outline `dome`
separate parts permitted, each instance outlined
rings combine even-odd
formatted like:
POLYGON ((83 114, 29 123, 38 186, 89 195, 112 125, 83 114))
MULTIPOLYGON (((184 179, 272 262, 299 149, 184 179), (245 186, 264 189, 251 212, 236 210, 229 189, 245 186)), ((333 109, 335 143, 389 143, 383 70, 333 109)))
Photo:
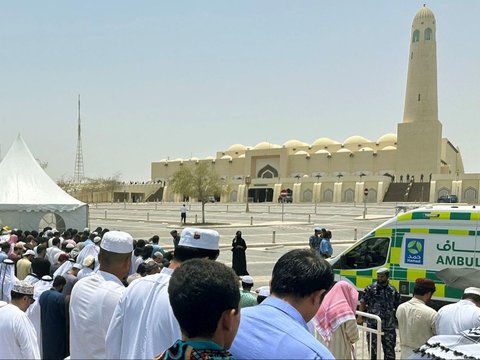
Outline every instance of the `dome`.
POLYGON ((423 6, 416 14, 414 18, 414 22, 416 20, 423 19, 427 19, 429 18, 434 20, 435 18, 433 13, 429 8, 424 5, 423 6))
POLYGON ((294 156, 295 155, 309 155, 309 153, 305 151, 302 150, 295 152, 294 156))
POLYGON ((344 148, 342 148, 338 150, 337 153, 352 153, 352 151, 348 149, 344 148))
POLYGON ((390 146, 385 146, 385 147, 381 149, 383 150, 388 150, 386 151, 391 150, 396 150, 398 149, 394 146, 388 145, 390 146))
POLYGON ((242 154, 237 157, 239 158, 245 158, 245 154, 242 154))
POLYGON ((360 144, 371 143, 371 141, 361 136, 357 135, 353 136, 352 136, 346 139, 344 142, 345 145, 351 145, 360 144))
POLYGON ((308 147, 309 145, 309 144, 296 140, 289 140, 282 145, 287 148, 291 148, 308 147))
POLYGON ((163 159, 158 162, 163 163, 165 163, 169 161, 167 159, 163 159))
POLYGON ((324 149, 321 149, 317 151, 316 150, 315 154, 322 154, 331 155, 329 151, 328 153, 328 151, 324 149))
POLYGON ((183 161, 183 159, 182 158, 178 158, 173 160, 174 161, 184 162, 183 161))
POLYGON ((241 144, 234 144, 230 146, 226 151, 230 152, 234 152, 245 151, 247 147, 241 144))
POLYGON ((382 135, 379 139, 378 137, 377 143, 389 143, 393 144, 397 142, 397 135, 393 133, 389 133, 382 135))
POLYGON ((228 155, 225 155, 220 158, 223 159, 231 161, 232 159, 232 157, 228 155))
POLYGON ((363 147, 358 150, 360 152, 373 152, 374 150, 372 148, 368 147, 363 147))
POLYGON ((323 147, 331 145, 336 145, 340 144, 336 141, 326 137, 321 137, 323 138, 319 138, 312 143, 312 146, 319 146, 323 147))
POLYGON ((212 160, 216 159, 212 156, 209 156, 205 157, 205 160, 212 160))
POLYGON ((271 149, 280 148, 280 146, 275 144, 272 144, 268 142, 261 142, 256 145, 255 145, 254 149, 256 150, 271 149))
POLYGON ((193 161, 197 161, 200 159, 196 157, 192 157, 188 160, 193 161))

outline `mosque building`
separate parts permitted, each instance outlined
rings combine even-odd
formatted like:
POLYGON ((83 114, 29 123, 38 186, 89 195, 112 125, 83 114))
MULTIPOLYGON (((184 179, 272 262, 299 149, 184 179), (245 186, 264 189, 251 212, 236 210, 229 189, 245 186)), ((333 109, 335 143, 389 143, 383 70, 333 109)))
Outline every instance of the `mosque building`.
POLYGON ((349 137, 342 142, 322 136, 310 144, 297 140, 290 140, 281 145, 264 142, 251 146, 235 144, 223 151, 218 151, 215 157, 165 160, 151 163, 151 181, 167 184, 163 190, 163 201, 182 201, 181 194, 175 194, 168 189, 168 181, 176 171, 182 167, 202 162, 211 162, 215 170, 225 182, 227 192, 220 197, 222 202, 245 202, 248 197, 253 202, 277 201, 282 190, 287 189, 294 202, 364 202, 364 189, 368 189, 367 202, 396 201, 426 201, 435 202, 440 195, 457 194, 461 201, 477 202, 479 180, 465 177, 462 159, 459 149, 446 138, 442 137, 442 125, 438 117, 436 46, 436 22, 433 12, 424 5, 414 17, 411 30, 407 80, 403 120, 397 127, 397 134, 390 133, 373 140, 359 135, 349 137))

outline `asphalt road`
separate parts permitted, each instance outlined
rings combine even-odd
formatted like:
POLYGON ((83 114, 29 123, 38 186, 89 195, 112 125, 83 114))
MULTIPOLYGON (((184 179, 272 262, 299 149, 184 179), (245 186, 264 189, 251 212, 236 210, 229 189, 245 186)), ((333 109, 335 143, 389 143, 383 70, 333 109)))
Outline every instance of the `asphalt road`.
MULTIPOLYGON (((217 230, 220 235, 220 254, 219 261, 231 266, 231 242, 237 230, 241 230, 247 243, 247 261, 248 271, 255 281, 255 287, 268 284, 273 266, 280 256, 292 249, 306 247, 314 226, 321 226, 333 232, 332 243, 335 256, 355 242, 355 235, 358 239, 394 215, 395 211, 394 204, 367 204, 367 217, 363 220, 363 206, 322 204, 317 206, 300 204, 285 204, 283 210, 281 204, 249 204, 249 213, 245 212, 245 204, 205 204, 205 218, 207 225, 195 224, 195 218, 199 223, 202 217, 200 204, 196 203, 188 205, 187 226, 207 227, 217 230)), ((173 247, 169 232, 173 229, 181 230, 179 209, 181 204, 175 203, 137 203, 117 204, 105 203, 90 205, 90 228, 94 229, 98 226, 130 232, 135 239, 147 239, 156 234, 160 236, 160 244, 169 250, 173 247)))

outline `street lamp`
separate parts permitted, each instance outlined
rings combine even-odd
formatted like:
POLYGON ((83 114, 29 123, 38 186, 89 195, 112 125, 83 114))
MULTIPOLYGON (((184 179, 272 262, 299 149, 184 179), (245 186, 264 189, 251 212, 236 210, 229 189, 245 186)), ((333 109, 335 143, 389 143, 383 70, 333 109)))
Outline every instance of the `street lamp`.
POLYGON ((249 176, 245 176, 246 194, 246 208, 245 212, 248 213, 249 211, 249 207, 248 194, 249 186, 251 183, 251 177, 249 176))
MULTIPOLYGON (((314 213, 317 214, 317 209, 318 193, 317 195, 318 191, 318 187, 317 190, 315 194, 315 199, 314 197, 315 204, 314 213)), ((322 175, 318 173, 315 176, 317 180, 317 184, 318 183, 320 178, 321 178, 322 175)))

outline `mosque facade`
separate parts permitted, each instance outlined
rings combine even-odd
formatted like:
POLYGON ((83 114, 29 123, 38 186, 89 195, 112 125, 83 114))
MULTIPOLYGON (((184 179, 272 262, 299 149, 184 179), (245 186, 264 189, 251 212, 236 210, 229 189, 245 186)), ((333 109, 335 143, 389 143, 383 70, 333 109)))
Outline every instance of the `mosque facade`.
POLYGON ((221 197, 222 202, 244 202, 248 199, 255 202, 276 202, 280 197, 281 191, 287 189, 294 202, 374 202, 412 200, 411 196, 417 188, 417 200, 434 202, 441 195, 456 194, 461 201, 478 201, 479 177, 465 175, 460 151, 442 133, 442 125, 438 118, 436 43, 436 22, 433 12, 424 5, 414 17, 411 30, 408 68, 403 121, 397 125, 397 134, 390 133, 373 140, 359 135, 349 137, 341 142, 322 136, 310 144, 297 140, 290 140, 281 145, 265 142, 250 146, 235 144, 211 157, 167 160, 151 163, 151 181, 164 183, 163 201, 182 201, 182 195, 169 191, 168 182, 172 175, 183 166, 193 166, 200 162, 210 162, 225 183, 225 192, 221 197))

